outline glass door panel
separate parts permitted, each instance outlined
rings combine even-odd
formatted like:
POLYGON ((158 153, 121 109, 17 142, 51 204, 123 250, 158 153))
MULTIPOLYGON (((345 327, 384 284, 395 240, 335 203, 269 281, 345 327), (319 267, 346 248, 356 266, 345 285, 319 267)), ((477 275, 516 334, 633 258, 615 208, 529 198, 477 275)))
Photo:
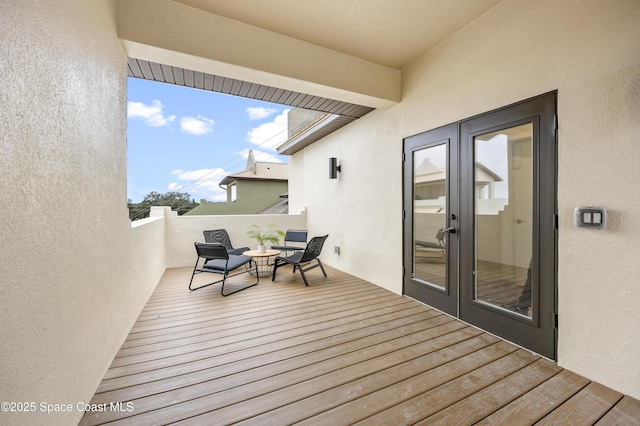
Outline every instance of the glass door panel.
POLYGON ((530 123, 476 136, 473 143, 474 155, 474 205, 476 241, 475 260, 475 284, 474 299, 479 302, 500 309, 511 311, 527 317, 531 317, 531 264, 533 241, 533 188, 532 145, 533 127, 530 123))
POLYGON ((456 237, 458 196, 457 191, 457 163, 451 159, 458 158, 457 125, 448 125, 431 131, 405 138, 403 142, 403 214, 404 218, 403 235, 403 281, 405 294, 452 315, 458 315, 458 242, 456 237))
POLYGON ((413 173, 413 263, 412 277, 416 280, 442 290, 446 290, 446 267, 447 253, 445 228, 447 215, 447 147, 446 142, 429 147, 413 151, 412 155, 413 173))

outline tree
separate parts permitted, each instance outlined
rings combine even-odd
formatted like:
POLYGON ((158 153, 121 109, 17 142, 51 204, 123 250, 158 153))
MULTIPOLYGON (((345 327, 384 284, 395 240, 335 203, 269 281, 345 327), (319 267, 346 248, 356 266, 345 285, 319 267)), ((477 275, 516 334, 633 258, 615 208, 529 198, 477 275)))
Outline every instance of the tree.
POLYGON ((154 190, 146 195, 140 203, 133 203, 130 199, 128 200, 129 216, 131 220, 135 220, 149 217, 149 211, 152 206, 170 206, 173 211, 177 211, 178 215, 181 215, 199 205, 188 193, 170 192, 162 195, 154 190))

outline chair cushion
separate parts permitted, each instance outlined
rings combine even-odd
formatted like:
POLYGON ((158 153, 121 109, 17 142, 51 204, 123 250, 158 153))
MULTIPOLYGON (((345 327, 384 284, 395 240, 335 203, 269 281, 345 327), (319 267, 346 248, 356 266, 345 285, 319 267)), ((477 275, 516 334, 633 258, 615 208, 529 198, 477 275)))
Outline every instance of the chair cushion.
POLYGON ((434 242, 427 241, 415 240, 415 244, 422 247, 433 248, 441 249, 440 248, 442 247, 440 245, 434 242))
POLYGON ((242 255, 242 253, 243 253, 250 250, 250 248, 248 247, 243 247, 239 248, 227 248, 227 253, 230 255, 242 255))
POLYGON ((227 267, 227 271, 231 271, 247 263, 253 259, 247 256, 235 255, 229 255, 228 265, 226 261, 221 259, 211 260, 205 263, 203 269, 211 270, 214 272, 223 273, 225 270, 225 263, 227 267))

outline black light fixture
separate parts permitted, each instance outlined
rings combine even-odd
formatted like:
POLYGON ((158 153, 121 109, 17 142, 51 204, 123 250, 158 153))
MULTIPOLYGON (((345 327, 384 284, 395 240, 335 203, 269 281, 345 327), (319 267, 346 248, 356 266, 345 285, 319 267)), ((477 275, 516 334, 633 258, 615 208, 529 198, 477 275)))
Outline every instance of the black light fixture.
POLYGON ((342 171, 341 170, 341 166, 337 164, 337 158, 333 157, 331 157, 329 163, 330 164, 329 171, 329 178, 332 179, 336 179, 337 177, 337 173, 342 171))

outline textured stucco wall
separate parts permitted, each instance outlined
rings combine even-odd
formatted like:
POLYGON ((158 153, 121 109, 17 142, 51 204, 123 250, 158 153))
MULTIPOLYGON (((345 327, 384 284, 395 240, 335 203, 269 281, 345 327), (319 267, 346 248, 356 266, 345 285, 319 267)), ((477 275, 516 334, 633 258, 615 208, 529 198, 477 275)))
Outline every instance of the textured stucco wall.
POLYGON ((4 0, 0 5, 0 154, 0 184, 2 232, 0 236, 0 360, 0 401, 37 402, 36 413, 0 413, 0 424, 76 424, 81 415, 76 403, 89 401, 154 284, 132 282, 129 242, 131 231, 126 206, 126 54, 116 34, 117 3, 109 0, 79 1, 4 0), (40 410, 40 402, 55 404, 73 404, 72 412, 47 414, 40 410))
POLYGON ((393 111, 377 110, 362 118, 292 156, 290 163, 290 176, 302 175, 301 181, 305 186, 290 185, 290 200, 297 207, 302 199, 307 209, 307 221, 310 232, 316 235, 329 234, 323 253, 323 260, 331 265, 398 293, 402 291, 402 254, 401 149, 402 139, 398 124, 398 118, 393 111), (336 179, 329 179, 329 157, 336 157, 341 170, 336 179), (340 254, 336 254, 335 247, 340 247, 340 254))
MULTIPOLYGON (((135 299, 133 307, 138 306, 142 309, 142 304, 148 297, 159 281, 165 271, 167 262, 167 257, 165 248, 166 232, 166 222, 163 215, 158 216, 131 222, 130 243, 130 252, 131 278, 132 288, 139 291, 135 292, 141 296, 135 299)), ((171 211, 171 207, 165 207, 169 212, 171 211)))
POLYGON ((178 216, 167 207, 152 207, 151 216, 164 217, 166 225, 165 239, 167 268, 176 267, 193 266, 197 257, 194 247, 194 242, 204 242, 203 231, 214 229, 226 229, 234 247, 248 247, 252 249, 257 249, 257 242, 245 234, 253 224, 263 227, 273 224, 275 228, 284 231, 288 229, 306 229, 306 212, 286 215, 279 214, 275 215, 266 214, 254 215, 210 215, 178 216))
POLYGON ((640 200, 636 183, 640 178, 640 119, 640 3, 636 0, 507 0, 403 70, 403 98, 399 105, 388 110, 377 110, 295 155, 290 164, 291 176, 303 175, 304 186, 291 186, 290 199, 303 200, 308 209, 308 228, 332 234, 328 246, 342 245, 340 256, 328 250, 326 262, 399 293, 402 289, 401 149, 402 138, 541 94, 558 89, 559 135, 559 267, 559 364, 585 376, 633 396, 640 397, 640 285, 640 200), (573 208, 582 205, 601 205, 607 207, 612 217, 608 231, 579 230, 573 226, 573 208), (337 180, 327 179, 328 157, 337 157, 344 169, 337 180))

